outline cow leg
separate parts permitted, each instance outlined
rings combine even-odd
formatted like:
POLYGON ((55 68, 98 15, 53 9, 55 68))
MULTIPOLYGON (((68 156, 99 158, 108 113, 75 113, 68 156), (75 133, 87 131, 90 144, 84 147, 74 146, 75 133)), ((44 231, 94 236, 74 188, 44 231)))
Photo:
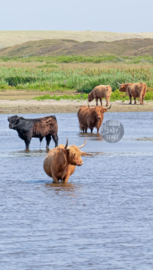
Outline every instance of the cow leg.
POLYGON ((57 135, 52 135, 52 137, 55 143, 55 147, 59 146, 58 145, 58 135, 56 134, 57 135))
POLYGON ((96 98, 96 106, 98 106, 98 98, 96 98))
POLYGON ((70 176, 70 174, 68 172, 67 175, 65 177, 63 182, 64 182, 65 185, 67 183, 70 176))
POLYGON ((130 94, 129 99, 130 97, 130 103, 128 104, 132 104, 132 96, 130 94))
POLYGON ((97 127, 97 135, 99 133, 99 129, 97 127))
POLYGON ((107 95, 106 100, 106 106, 110 105, 109 104, 109 97, 107 95))
POLYGON ((46 138, 46 148, 49 148, 49 146, 51 139, 51 135, 47 135, 46 138))
POLYGON ((53 183, 59 183, 59 179, 56 177, 54 173, 52 173, 53 183))
POLYGON ((136 106, 136 98, 134 98, 134 103, 136 106))
POLYGON ((141 93, 140 95, 140 105, 144 104, 143 103, 143 98, 141 93))
POLYGON ((101 105, 102 107, 102 98, 100 98, 101 105))
POLYGON ((93 132, 93 128, 89 128, 91 129, 91 134, 93 132))
POLYGON ((31 138, 29 138, 25 140, 26 150, 29 150, 29 146, 30 144, 31 138))

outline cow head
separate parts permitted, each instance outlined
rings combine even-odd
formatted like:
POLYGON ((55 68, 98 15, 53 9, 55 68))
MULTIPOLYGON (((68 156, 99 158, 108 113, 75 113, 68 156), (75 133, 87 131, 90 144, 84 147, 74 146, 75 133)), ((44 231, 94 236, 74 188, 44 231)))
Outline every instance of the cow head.
POLYGON ((88 94, 88 101, 90 102, 94 99, 93 94, 92 92, 88 94))
POLYGON ((94 107, 92 110, 91 108, 92 112, 91 116, 91 120, 93 123, 96 119, 97 120, 103 119, 104 116, 102 115, 108 110, 106 109, 110 109, 112 107, 110 106, 109 108, 105 108, 100 106, 98 106, 94 107))
POLYGON ((126 89, 128 85, 127 83, 123 84, 120 84, 118 83, 120 87, 119 90, 121 92, 126 92, 126 89))
POLYGON ((87 139, 86 137, 84 144, 82 144, 82 145, 78 147, 74 145, 68 147, 68 140, 67 138, 67 142, 64 149, 65 149, 67 155, 67 159, 69 164, 74 165, 80 166, 84 163, 83 162, 81 158, 81 155, 85 155, 85 153, 79 150, 81 148, 86 144, 87 140, 87 139))
POLYGON ((8 117, 9 124, 9 128, 12 129, 17 129, 17 124, 19 123, 20 117, 16 116, 18 115, 13 115, 15 116, 8 117))

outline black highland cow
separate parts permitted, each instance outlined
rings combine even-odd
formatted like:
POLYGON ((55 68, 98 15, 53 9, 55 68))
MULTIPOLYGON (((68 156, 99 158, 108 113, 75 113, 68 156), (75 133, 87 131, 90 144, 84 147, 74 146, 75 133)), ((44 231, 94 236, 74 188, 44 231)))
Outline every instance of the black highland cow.
POLYGON ((9 124, 9 128, 17 131, 20 138, 25 141, 26 149, 29 149, 30 142, 32 138, 32 137, 39 138, 41 142, 45 136, 46 138, 46 148, 49 148, 49 146, 51 139, 51 135, 55 143, 55 147, 58 146, 58 136, 57 134, 58 130, 57 121, 55 116, 49 116, 41 118, 35 119, 25 119, 25 118, 14 115, 15 116, 8 117, 9 124))

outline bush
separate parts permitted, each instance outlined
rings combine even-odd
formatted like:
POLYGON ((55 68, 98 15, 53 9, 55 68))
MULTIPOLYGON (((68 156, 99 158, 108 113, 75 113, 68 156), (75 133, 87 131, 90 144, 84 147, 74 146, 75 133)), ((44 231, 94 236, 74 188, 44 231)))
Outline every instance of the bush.
POLYGON ((145 98, 145 100, 153 100, 153 92, 147 92, 145 98))

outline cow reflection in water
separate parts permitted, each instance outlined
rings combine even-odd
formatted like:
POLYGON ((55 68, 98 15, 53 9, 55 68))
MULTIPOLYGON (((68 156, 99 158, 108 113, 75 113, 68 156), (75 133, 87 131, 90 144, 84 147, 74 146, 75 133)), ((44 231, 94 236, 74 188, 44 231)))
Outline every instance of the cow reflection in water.
POLYGON ((91 139, 89 140, 91 141, 103 141, 103 138, 101 134, 99 133, 86 133, 86 134, 81 132, 77 134, 79 135, 77 136, 82 137, 86 136, 91 139))
POLYGON ((72 196, 76 196, 77 194, 76 195, 76 190, 78 190, 81 186, 73 184, 74 183, 66 183, 66 184, 63 182, 61 182, 60 186, 59 183, 55 184, 56 183, 46 183, 45 185, 47 189, 53 190, 55 194, 61 196, 63 196, 63 191, 67 192, 66 193, 66 195, 72 196), (61 195, 61 191, 62 191, 62 195, 61 195))
POLYGON ((50 150, 44 161, 43 168, 47 175, 53 178, 53 182, 55 183, 59 183, 59 180, 64 181, 62 182, 67 183, 70 176, 74 173, 76 165, 77 166, 81 166, 83 163, 81 156, 90 155, 86 153, 79 150, 81 148, 86 144, 87 139, 86 137, 84 144, 78 147, 74 145, 72 145, 68 147, 68 138, 65 146, 61 144, 59 146, 55 148, 50 150))

